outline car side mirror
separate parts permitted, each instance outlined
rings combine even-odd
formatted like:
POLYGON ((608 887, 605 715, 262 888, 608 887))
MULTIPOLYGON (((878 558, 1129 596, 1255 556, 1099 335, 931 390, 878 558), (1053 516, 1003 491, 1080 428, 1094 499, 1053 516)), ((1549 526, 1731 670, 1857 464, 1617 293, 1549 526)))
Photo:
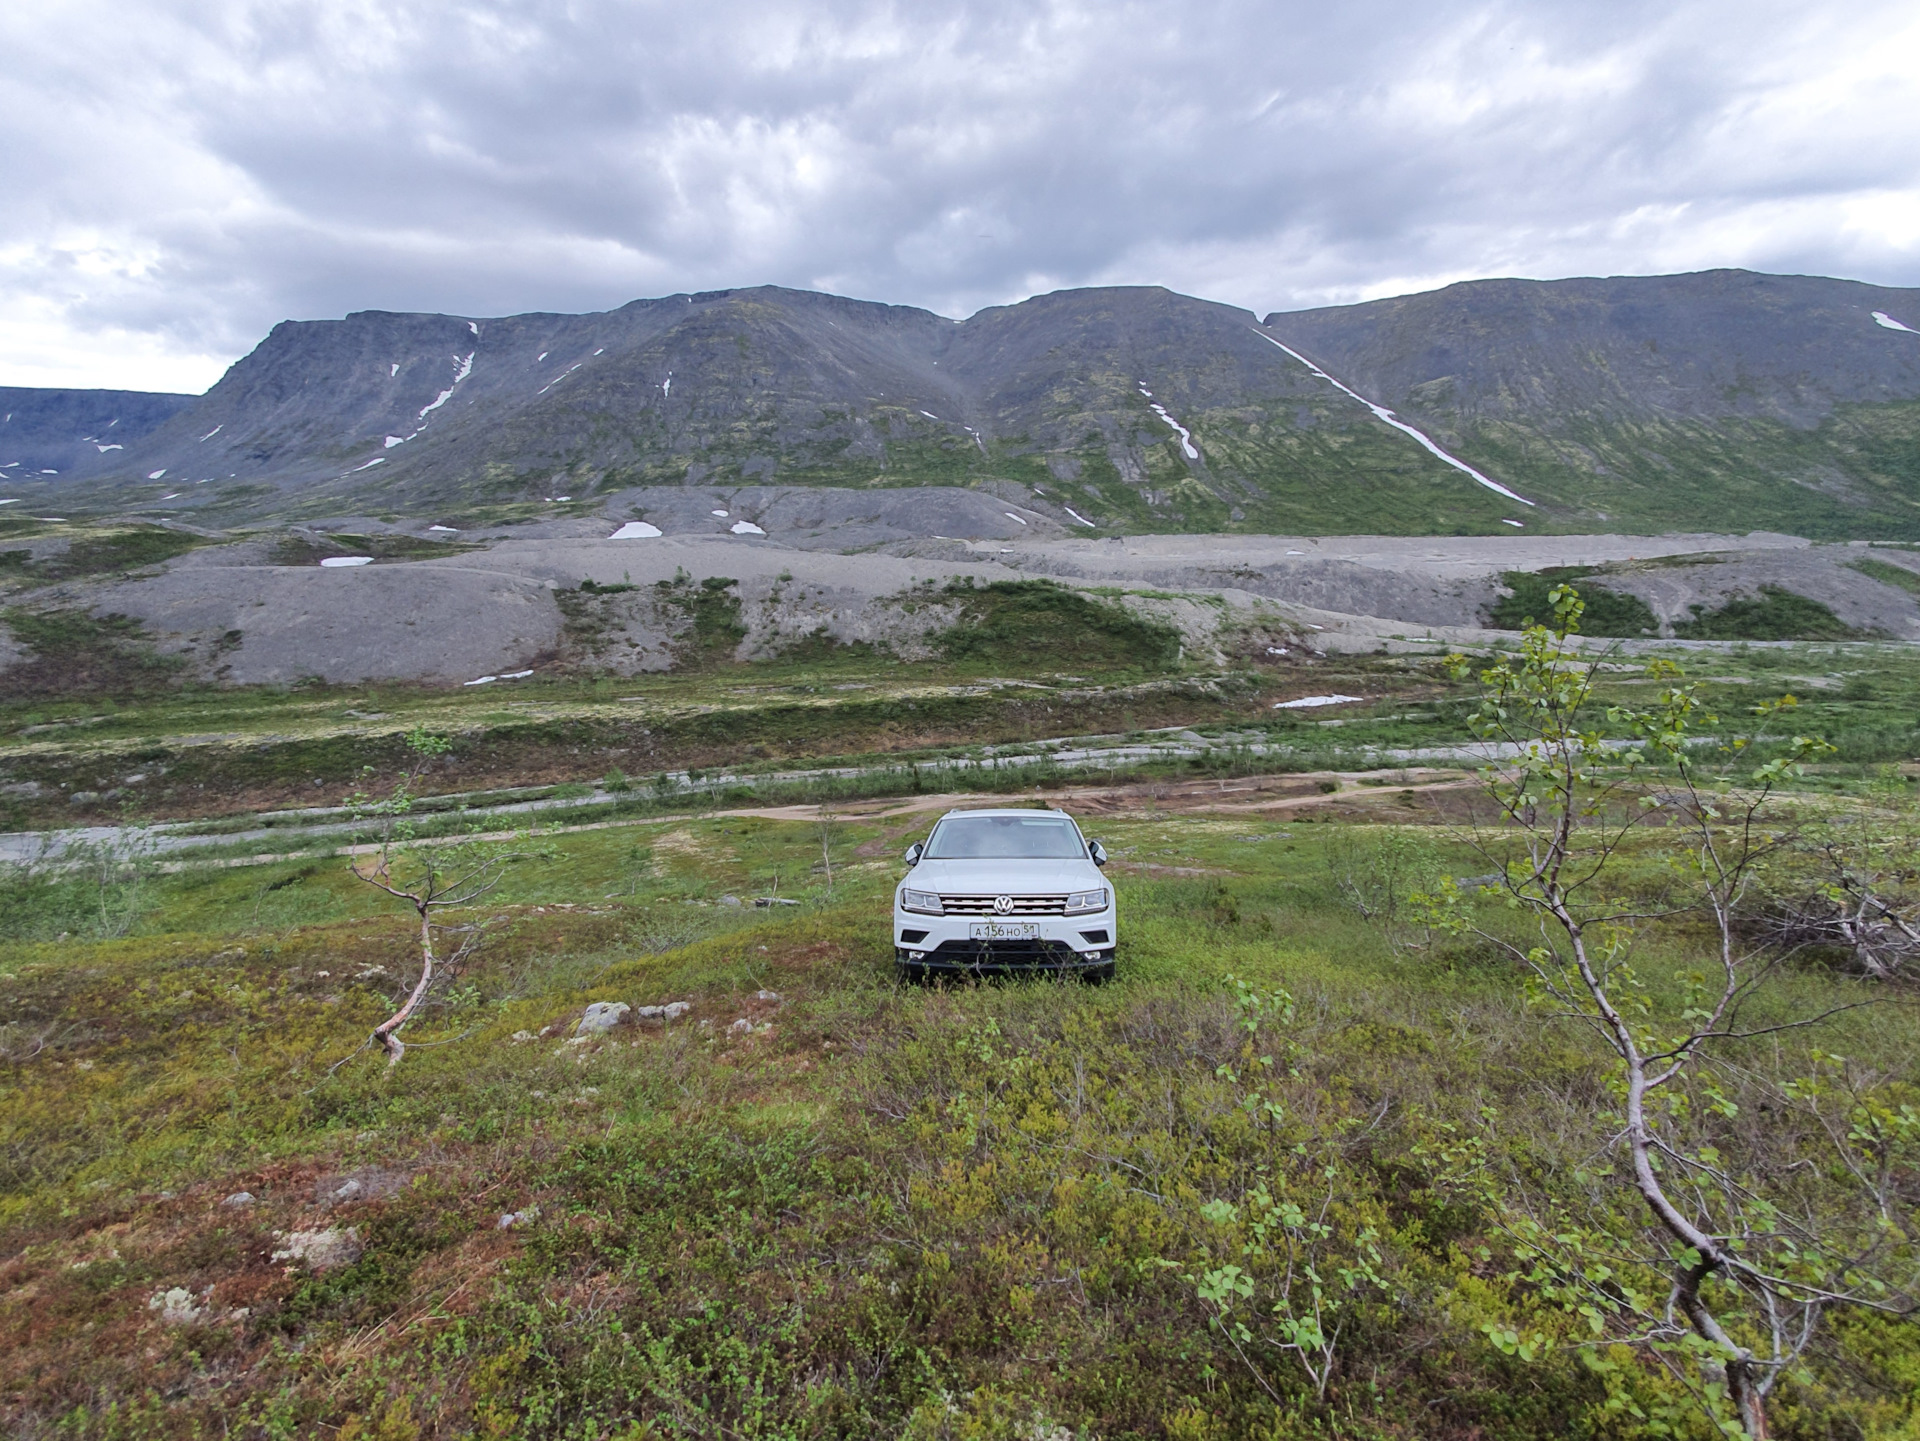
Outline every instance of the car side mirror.
POLYGON ((1104 867, 1108 861, 1108 855, 1103 845, 1094 839, 1087 842, 1089 855, 1097 867, 1104 867))
POLYGON ((907 848, 904 857, 906 863, 909 868, 916 866, 924 854, 925 847, 923 843, 916 842, 907 848))

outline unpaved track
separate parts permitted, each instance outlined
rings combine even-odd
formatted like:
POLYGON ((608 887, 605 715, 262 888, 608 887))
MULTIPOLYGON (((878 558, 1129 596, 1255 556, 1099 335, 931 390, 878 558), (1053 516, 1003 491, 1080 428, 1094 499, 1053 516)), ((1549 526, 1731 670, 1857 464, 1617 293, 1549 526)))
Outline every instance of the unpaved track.
MULTIPOLYGON (((833 804, 722 808, 556 826, 551 833, 563 835, 721 819, 752 818, 803 824, 902 821, 952 810, 1005 806, 1011 801, 1037 800, 1081 816, 1145 821, 1162 816, 1203 814, 1229 817, 1281 819, 1315 811, 1404 807, 1407 801, 1475 790, 1479 780, 1458 771, 1411 769, 1389 785, 1379 784, 1378 773, 1323 771, 1212 781, 1172 782, 1148 781, 1109 786, 1035 788, 996 795, 973 792, 927 794, 833 804)), ((265 853, 211 860, 163 862, 157 868, 165 874, 201 869, 231 869, 314 859, 316 851, 265 853)), ((339 857, 372 854, 381 848, 374 843, 331 848, 316 854, 339 857)), ((482 841, 507 841, 518 833, 498 830, 477 836, 482 841)), ((1120 863, 1120 870, 1180 870, 1175 867, 1120 863)), ((424 844, 450 844, 476 837, 430 838, 424 844)))

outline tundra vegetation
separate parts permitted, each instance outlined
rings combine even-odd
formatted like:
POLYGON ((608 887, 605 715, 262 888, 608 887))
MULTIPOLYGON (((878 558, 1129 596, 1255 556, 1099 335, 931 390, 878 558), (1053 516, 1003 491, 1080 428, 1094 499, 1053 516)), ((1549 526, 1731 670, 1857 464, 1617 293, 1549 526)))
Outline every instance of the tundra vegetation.
MULTIPOLYGON (((1260 671, 1226 716, 1169 670, 1162 723, 1248 728, 1299 744, 1288 757, 1213 754, 1140 772, 1125 794, 1078 807, 1111 854, 1127 933, 1113 984, 898 988, 884 919, 901 849, 928 824, 906 783, 893 809, 818 791, 781 814, 722 814, 782 795, 689 796, 660 786, 656 766, 576 738, 551 783, 609 782, 595 824, 487 854, 486 893, 429 918, 486 930, 445 983, 423 987, 420 906, 365 883, 378 858, 332 854, 341 836, 262 864, 156 859, 143 845, 12 867, 0 898, 0 1428, 23 1437, 1642 1437, 1908 1438, 1920 1433, 1920 1328, 1912 1317, 1917 1134, 1911 661, 1894 648, 1766 647, 1638 658, 1581 653, 1549 626, 1451 676, 1441 657, 1333 659, 1284 683, 1369 696, 1335 726, 1271 708, 1281 677, 1260 671), (1466 740, 1476 728, 1534 746, 1524 764, 1419 787, 1390 759, 1364 774, 1315 770, 1335 746, 1466 740), (1236 811, 1235 775, 1292 768, 1284 806, 1236 811), (364 1043, 414 997, 398 1065, 364 1043), (593 1002, 629 1006, 608 1029, 577 1033, 593 1002)), ((356 744, 412 855, 430 849, 425 802, 462 787, 514 716, 503 697, 399 692, 80 702, 26 725, 179 735, 217 704, 256 718, 385 714, 392 750, 356 744)), ((884 684, 872 662, 827 658, 773 677, 824 702, 787 735, 795 750, 900 762, 845 742, 835 686, 884 684)), ((720 669, 620 685, 697 711, 762 672, 720 669)), ((949 750, 978 744, 968 719, 1043 736, 1044 711, 951 718, 949 750)), ((585 682, 514 697, 591 718, 601 703, 585 682)), ((934 676, 981 690, 994 656, 934 676)), ((760 695, 730 714, 737 749, 768 702, 760 695)))

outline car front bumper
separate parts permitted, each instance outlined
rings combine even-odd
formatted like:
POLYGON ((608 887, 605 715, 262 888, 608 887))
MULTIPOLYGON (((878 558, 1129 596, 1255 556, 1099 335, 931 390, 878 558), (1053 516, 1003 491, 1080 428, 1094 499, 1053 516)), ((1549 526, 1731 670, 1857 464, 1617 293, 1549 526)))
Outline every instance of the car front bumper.
POLYGON ((980 916, 932 916, 896 910, 894 918, 895 959, 901 966, 933 973, 968 974, 999 974, 1083 971, 1112 965, 1117 937, 1117 911, 1110 905, 1106 910, 1077 916, 1018 917, 1014 922, 983 921, 980 916), (982 924, 992 927, 1015 925, 1034 932, 1031 937, 982 938, 975 933, 982 924))

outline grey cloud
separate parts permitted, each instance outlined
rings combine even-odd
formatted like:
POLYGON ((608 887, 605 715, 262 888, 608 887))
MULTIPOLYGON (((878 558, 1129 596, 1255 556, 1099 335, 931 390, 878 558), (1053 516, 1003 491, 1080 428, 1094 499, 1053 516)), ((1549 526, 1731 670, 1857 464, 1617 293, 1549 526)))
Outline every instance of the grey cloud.
POLYGON ((774 281, 965 312, 1043 287, 1107 281, 1158 282, 1266 310, 1493 272, 1546 275, 1748 264, 1920 282, 1920 247, 1898 218, 1920 206, 1920 105, 1888 53, 1915 22, 1892 3, 1809 17, 1803 5, 1725 0, 1462 4, 1208 0, 1183 6, 986 0, 942 5, 744 0, 430 3, 79 0, 55 13, 0 18, 12 72, 0 82, 15 200, 0 217, 0 307, 58 315, 77 338, 108 328, 158 335, 181 350, 238 354, 278 319, 376 307, 478 314, 615 305, 638 294, 774 281))

